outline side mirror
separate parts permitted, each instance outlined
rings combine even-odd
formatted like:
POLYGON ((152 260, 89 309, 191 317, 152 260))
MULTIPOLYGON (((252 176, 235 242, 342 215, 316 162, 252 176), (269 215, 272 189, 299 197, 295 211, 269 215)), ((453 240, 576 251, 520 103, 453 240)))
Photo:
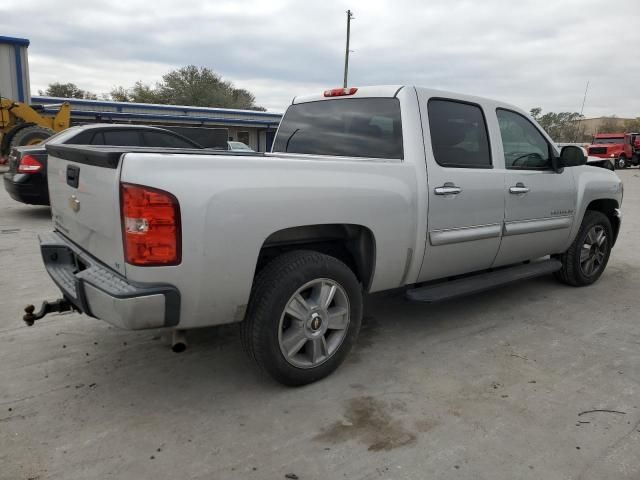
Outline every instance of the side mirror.
POLYGON ((559 168, 568 167, 573 167, 578 166, 585 165, 587 161, 587 156, 583 148, 571 145, 569 145, 562 148, 559 160, 559 168))

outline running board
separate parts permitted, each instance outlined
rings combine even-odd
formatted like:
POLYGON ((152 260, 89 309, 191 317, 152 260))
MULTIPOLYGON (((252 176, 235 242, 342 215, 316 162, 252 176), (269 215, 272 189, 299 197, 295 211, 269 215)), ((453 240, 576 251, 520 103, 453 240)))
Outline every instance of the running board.
POLYGON ((406 291, 407 300, 420 302, 436 302, 485 291, 506 284, 551 273, 561 269, 562 265, 560 261, 553 259, 549 259, 533 263, 523 264, 486 273, 478 274, 468 277, 420 287, 406 291))

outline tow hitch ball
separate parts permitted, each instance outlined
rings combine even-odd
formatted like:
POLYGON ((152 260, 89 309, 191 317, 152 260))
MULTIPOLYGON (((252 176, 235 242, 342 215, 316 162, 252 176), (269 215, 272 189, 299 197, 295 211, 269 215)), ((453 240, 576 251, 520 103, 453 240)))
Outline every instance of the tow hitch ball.
POLYGON ((37 313, 34 313, 35 309, 34 305, 27 305, 24 310, 25 312, 23 319, 27 326, 31 326, 38 320, 50 313, 61 313, 74 310, 73 304, 63 297, 53 302, 44 301, 40 309, 37 313))

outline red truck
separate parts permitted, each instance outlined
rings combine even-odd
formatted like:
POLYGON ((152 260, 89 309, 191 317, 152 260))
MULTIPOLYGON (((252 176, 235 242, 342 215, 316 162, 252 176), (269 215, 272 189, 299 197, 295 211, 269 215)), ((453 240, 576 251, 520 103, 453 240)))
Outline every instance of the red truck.
POLYGON ((627 168, 628 166, 640 164, 640 133, 601 133, 595 135, 592 143, 588 149, 588 155, 603 158, 614 159, 617 169, 627 168))

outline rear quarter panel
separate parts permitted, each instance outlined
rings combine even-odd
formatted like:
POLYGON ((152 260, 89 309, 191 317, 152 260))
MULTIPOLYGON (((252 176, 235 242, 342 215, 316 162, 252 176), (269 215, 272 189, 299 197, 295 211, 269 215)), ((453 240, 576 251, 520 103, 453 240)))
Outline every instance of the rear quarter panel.
POLYGON ((375 273, 370 291, 399 287, 407 270, 408 250, 416 248, 416 174, 414 165, 408 162, 327 157, 323 158, 289 154, 260 157, 203 156, 143 154, 127 154, 122 165, 121 181, 151 186, 171 192, 179 200, 182 219, 182 264, 172 267, 137 267, 126 265, 129 280, 144 282, 168 282, 178 287, 182 296, 180 328, 191 328, 243 320, 248 301, 259 252, 267 236, 282 229, 303 225, 340 223, 361 225, 370 229, 375 238, 375 273))

